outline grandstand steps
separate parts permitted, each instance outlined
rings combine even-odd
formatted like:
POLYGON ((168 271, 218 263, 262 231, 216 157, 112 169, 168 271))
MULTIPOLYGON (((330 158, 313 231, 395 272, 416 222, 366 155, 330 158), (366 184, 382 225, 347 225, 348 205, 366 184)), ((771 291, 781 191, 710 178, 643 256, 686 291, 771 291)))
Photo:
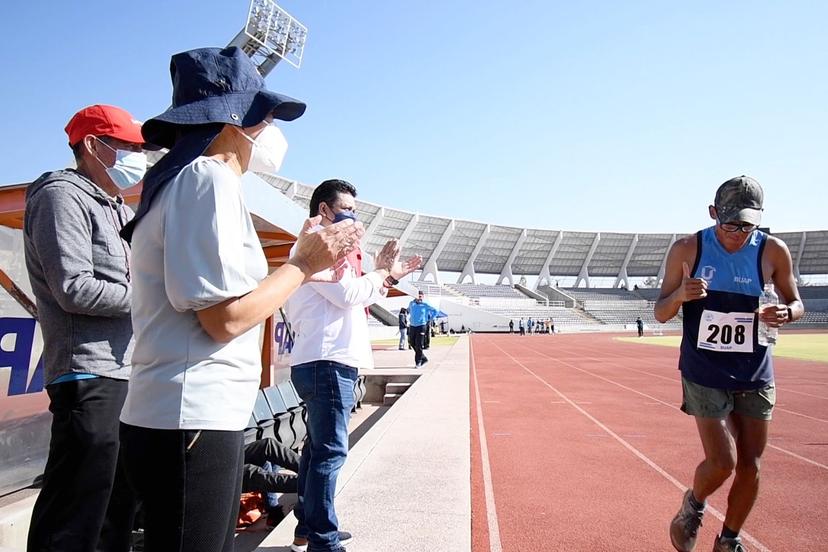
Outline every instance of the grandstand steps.
POLYGON ((560 288, 548 286, 539 286, 536 292, 546 297, 551 301, 563 301, 565 306, 572 307, 578 303, 575 298, 564 291, 560 288))
POLYGON ((454 290, 447 286, 443 285, 440 286, 440 287, 442 291, 446 292, 445 293, 454 297, 462 298, 466 298, 466 296, 454 290))
POLYGON ((391 406, 403 395, 399 394, 386 393, 383 398, 383 406, 391 406))
POLYGON ((604 322, 583 309, 579 308, 575 308, 571 311, 578 315, 586 321, 599 324, 604 324, 604 322))
POLYGON ((383 406, 391 406, 411 387, 412 383, 402 382, 388 382, 385 387, 385 393, 383 397, 383 406))
POLYGON ((519 284, 515 284, 513 288, 517 290, 528 297, 535 300, 540 304, 546 305, 548 302, 548 297, 540 293, 531 290, 519 284))

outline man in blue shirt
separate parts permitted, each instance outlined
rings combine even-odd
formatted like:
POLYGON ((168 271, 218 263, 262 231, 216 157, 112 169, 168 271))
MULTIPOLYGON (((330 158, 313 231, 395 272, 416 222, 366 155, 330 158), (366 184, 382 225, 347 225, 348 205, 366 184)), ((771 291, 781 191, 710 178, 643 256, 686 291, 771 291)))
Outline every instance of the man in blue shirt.
POLYGON ((660 296, 654 307, 655 318, 663 324, 682 311, 683 334, 679 362, 683 391, 682 411, 694 416, 704 452, 704 459, 697 465, 692 484, 683 497, 681 508, 669 526, 672 544, 679 552, 691 552, 695 546, 707 499, 735 473, 729 492, 723 528, 712 552, 744 552, 739 533, 758 496, 761 457, 767 443, 769 426, 775 401, 775 389, 770 348, 757 342, 757 324, 778 327, 801 318, 804 310, 796 285, 790 252, 784 242, 759 230, 763 205, 763 190, 753 178, 742 176, 729 180, 720 186, 708 211, 715 225, 678 240, 670 247, 660 296), (781 302, 757 313, 764 284, 774 282, 780 294, 781 302))
POLYGON ((426 332, 429 328, 430 320, 436 317, 438 311, 431 306, 424 302, 424 293, 420 291, 417 298, 410 302, 408 309, 409 313, 409 331, 415 352, 415 364, 418 368, 428 362, 428 358, 423 353, 426 332))

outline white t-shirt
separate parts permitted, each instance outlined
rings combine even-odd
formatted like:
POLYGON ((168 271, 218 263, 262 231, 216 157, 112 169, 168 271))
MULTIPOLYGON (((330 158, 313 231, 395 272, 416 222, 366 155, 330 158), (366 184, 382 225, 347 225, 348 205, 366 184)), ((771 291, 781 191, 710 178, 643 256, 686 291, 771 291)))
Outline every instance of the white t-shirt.
POLYGON ((317 360, 335 361, 355 368, 372 368, 374 364, 365 307, 374 303, 383 297, 382 278, 374 271, 358 278, 352 266, 347 266, 342 280, 335 283, 305 283, 287 301, 286 308, 295 336, 295 341, 291 354, 291 365, 297 365, 317 360))
POLYGON ((130 425, 160 429, 242 430, 246 426, 253 408, 261 376, 260 327, 256 327, 227 343, 216 342, 202 328, 196 316, 197 311, 252 291, 267 274, 267 263, 249 213, 243 202, 240 178, 222 162, 206 157, 199 157, 187 166, 155 199, 156 203, 136 228, 132 241, 133 326, 136 340, 132 376, 120 420, 130 425))

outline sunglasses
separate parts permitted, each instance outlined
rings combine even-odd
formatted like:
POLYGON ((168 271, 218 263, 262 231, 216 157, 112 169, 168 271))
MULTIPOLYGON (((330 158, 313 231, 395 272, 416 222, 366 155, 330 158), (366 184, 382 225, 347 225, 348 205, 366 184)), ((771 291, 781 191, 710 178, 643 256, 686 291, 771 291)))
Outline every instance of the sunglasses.
POLYGON ((726 232, 732 233, 735 232, 750 233, 757 229, 758 225, 751 224, 747 223, 724 223, 719 220, 719 227, 726 232))

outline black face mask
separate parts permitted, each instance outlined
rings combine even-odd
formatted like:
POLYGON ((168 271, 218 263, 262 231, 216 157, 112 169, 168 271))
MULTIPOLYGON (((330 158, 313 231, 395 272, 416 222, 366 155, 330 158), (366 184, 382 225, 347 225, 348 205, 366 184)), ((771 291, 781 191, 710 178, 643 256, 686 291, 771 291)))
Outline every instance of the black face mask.
MULTIPOLYGON (((357 218, 355 213, 352 211, 342 211, 334 214, 333 219, 329 219, 333 223, 337 223, 346 220, 351 220, 356 222, 357 218)), ((332 213, 333 209, 329 207, 332 213)))
POLYGON ((345 220, 349 220, 356 221, 356 217, 355 213, 348 211, 341 211, 343 212, 336 213, 333 220, 333 223, 337 223, 345 220))

